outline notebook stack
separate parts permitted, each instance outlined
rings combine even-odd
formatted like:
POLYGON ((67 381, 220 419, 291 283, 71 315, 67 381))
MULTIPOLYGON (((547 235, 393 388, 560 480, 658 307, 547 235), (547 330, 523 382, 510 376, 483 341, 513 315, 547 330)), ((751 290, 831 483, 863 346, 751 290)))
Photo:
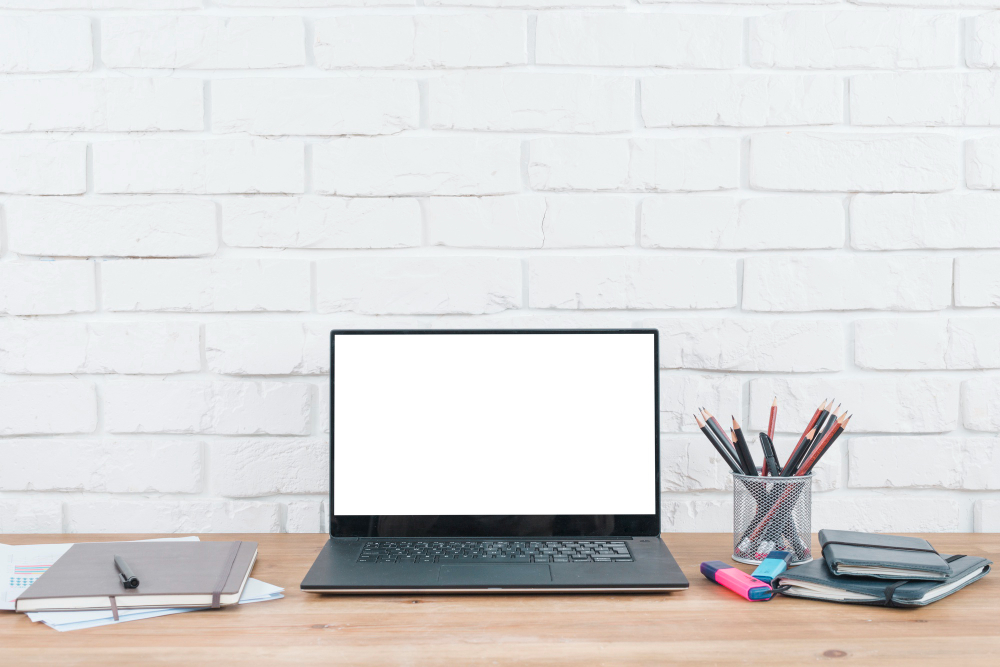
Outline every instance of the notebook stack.
POLYGON ((938 553, 928 541, 919 538, 835 530, 821 530, 818 535, 823 558, 789 569, 774 581, 776 591, 788 596, 855 604, 901 607, 924 606, 954 593, 983 577, 990 571, 991 561, 980 557, 938 553))

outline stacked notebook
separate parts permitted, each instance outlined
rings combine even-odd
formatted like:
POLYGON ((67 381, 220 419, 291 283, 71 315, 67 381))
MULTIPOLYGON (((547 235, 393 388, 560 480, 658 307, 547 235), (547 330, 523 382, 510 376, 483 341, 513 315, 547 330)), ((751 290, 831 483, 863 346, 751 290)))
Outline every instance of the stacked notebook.
POLYGON ((253 542, 216 542, 164 541, 154 542, 81 543, 73 545, 26 590, 16 598, 16 610, 22 612, 111 609, 116 617, 119 608, 219 607, 238 603, 257 555, 257 544, 253 542), (116 555, 129 565, 138 580, 138 587, 125 588, 115 563, 116 555))
POLYGON ((820 530, 819 537, 823 558, 790 569, 775 579, 775 588, 784 595, 846 603, 904 607, 923 606, 941 599, 980 579, 990 571, 991 561, 980 557, 961 555, 940 554, 925 539, 848 531, 820 530))

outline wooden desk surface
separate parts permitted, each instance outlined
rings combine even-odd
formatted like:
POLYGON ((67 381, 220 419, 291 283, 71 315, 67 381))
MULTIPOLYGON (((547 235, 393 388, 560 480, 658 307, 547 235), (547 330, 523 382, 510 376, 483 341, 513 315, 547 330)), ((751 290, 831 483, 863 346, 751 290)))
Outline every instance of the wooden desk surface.
MULTIPOLYGON (((731 537, 726 534, 664 534, 665 539, 691 583, 689 591, 667 594, 592 595, 400 596, 323 596, 301 593, 297 587, 326 539, 325 535, 210 535, 201 535, 202 540, 246 539, 259 542, 259 557, 252 576, 285 588, 286 599, 216 610, 180 614, 61 634, 14 612, 0 612, 0 661, 10 665, 39 664, 53 665, 218 664, 288 665, 331 664, 396 665, 517 663, 526 664, 730 664, 735 663, 798 664, 816 662, 891 665, 911 664, 1000 665, 1000 574, 994 573, 948 599, 920 609, 891 609, 817 602, 780 597, 772 602, 749 603, 705 579, 697 569, 702 560, 726 560, 731 537)), ((1000 534, 924 534, 942 552, 985 556, 1000 563, 1000 534)), ((0 535, 0 543, 12 544, 140 539, 154 535, 0 535)))

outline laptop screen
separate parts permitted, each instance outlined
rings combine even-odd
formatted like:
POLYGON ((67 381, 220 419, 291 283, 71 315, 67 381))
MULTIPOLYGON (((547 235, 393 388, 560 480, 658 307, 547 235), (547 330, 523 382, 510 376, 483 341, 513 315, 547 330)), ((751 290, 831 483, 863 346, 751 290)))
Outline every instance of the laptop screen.
POLYGON ((657 406, 654 332, 334 332, 332 340, 332 517, 364 517, 654 515, 657 511, 657 406))

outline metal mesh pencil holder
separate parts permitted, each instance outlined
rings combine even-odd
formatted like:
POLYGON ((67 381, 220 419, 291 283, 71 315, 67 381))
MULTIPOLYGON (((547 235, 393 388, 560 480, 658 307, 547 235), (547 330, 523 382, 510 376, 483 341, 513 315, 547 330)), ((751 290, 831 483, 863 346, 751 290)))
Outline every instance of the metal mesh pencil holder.
POLYGON ((748 476, 733 473, 733 509, 734 513, 733 534, 733 560, 750 564, 760 563, 771 550, 782 550, 793 553, 793 565, 812 561, 811 544, 811 495, 812 475, 785 477, 748 476))

